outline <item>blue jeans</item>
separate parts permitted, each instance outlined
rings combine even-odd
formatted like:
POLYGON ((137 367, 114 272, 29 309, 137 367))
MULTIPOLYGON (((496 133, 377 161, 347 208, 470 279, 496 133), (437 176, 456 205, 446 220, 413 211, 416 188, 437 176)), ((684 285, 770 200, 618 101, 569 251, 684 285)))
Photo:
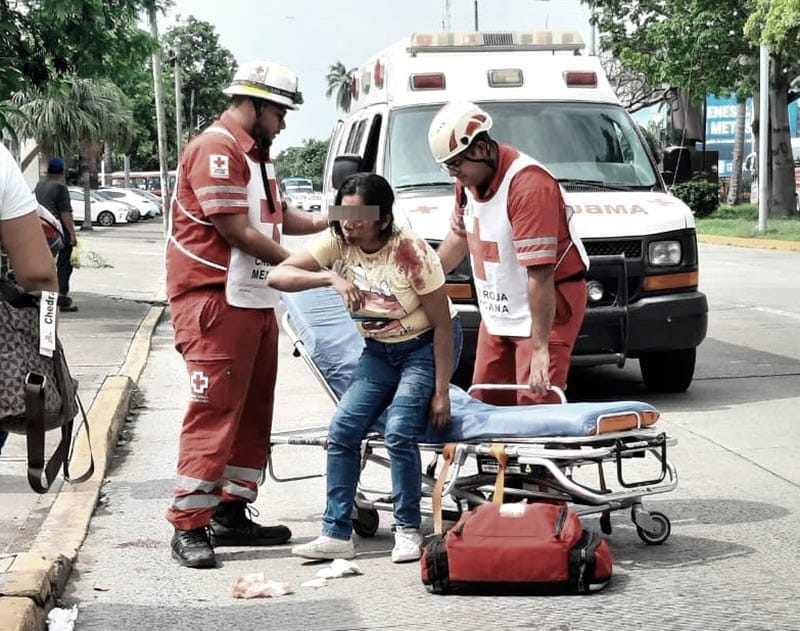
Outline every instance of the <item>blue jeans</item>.
MULTIPOLYGON (((429 331, 416 339, 397 343, 387 343, 368 339, 349 387, 340 401, 329 428, 327 462, 327 504, 323 519, 322 534, 341 539, 350 539, 352 531, 351 513, 361 468, 361 442, 380 415, 385 409, 384 444, 389 454, 395 526, 413 528, 420 527, 421 469, 418 443, 425 434, 429 418, 429 408, 435 385, 435 371, 433 347, 433 332, 429 331)), ((461 323, 456 317, 453 321, 454 350, 454 369, 457 364, 461 346, 461 323)))

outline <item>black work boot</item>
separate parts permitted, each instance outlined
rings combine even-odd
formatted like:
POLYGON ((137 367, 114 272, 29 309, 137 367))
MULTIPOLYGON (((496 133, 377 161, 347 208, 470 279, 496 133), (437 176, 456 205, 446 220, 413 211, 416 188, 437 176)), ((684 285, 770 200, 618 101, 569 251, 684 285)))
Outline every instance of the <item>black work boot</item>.
POLYGON ((228 546, 268 546, 285 544, 291 537, 291 531, 284 525, 270 526, 262 526, 250 520, 250 514, 258 515, 255 510, 243 501, 223 502, 218 505, 212 518, 210 526, 210 544, 215 547, 228 546))
POLYGON ((206 526, 190 530, 181 530, 176 528, 171 542, 172 556, 184 566, 192 568, 212 568, 216 566, 216 560, 214 552, 210 544, 206 526))

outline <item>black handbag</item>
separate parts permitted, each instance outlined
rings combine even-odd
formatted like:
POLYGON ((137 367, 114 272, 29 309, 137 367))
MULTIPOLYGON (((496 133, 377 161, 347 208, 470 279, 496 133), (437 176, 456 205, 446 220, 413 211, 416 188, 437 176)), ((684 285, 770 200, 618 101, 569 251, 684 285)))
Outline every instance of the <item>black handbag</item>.
POLYGON ((61 466, 67 481, 80 483, 93 475, 94 465, 90 444, 90 463, 86 472, 74 479, 69 473, 74 421, 79 411, 88 437, 89 433, 86 415, 77 393, 77 382, 71 377, 62 346, 56 332, 57 306, 57 294, 45 291, 41 295, 25 293, 7 280, 0 280, 0 430, 26 435, 29 485, 38 493, 47 493, 61 466), (45 433, 54 429, 61 429, 61 438, 50 458, 45 462, 45 433), (46 324, 46 330, 40 332, 40 321, 46 324))

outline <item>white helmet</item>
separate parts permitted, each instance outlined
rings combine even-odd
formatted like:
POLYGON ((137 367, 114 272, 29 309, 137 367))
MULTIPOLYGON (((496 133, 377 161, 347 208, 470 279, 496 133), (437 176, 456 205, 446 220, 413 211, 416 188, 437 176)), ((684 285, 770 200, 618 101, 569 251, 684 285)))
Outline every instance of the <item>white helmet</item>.
POLYGON ((222 91, 226 96, 242 95, 268 100, 293 110, 297 110, 299 105, 303 103, 302 94, 299 90, 299 82, 297 76, 284 66, 268 61, 256 61, 246 63, 237 70, 230 86, 222 91))
POLYGON ((444 105, 436 115, 430 125, 428 136, 429 145, 434 158, 437 162, 442 163, 452 158, 468 148, 471 143, 479 133, 489 131, 492 127, 492 120, 489 114, 473 103, 465 102, 451 102, 444 105))

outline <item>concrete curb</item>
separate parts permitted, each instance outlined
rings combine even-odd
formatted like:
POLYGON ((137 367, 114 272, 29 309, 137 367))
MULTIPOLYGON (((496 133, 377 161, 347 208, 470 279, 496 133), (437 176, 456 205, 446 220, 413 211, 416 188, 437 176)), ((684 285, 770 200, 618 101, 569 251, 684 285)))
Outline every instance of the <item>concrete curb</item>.
POLYGON ((706 235, 698 234, 697 237, 700 242, 712 244, 735 246, 742 247, 789 251, 800 251, 800 242, 796 241, 792 241, 769 239, 748 238, 728 237, 716 235, 706 235))
MULTIPOLYGON (((131 397, 149 356, 151 337, 164 310, 164 306, 153 306, 142 320, 129 346, 125 361, 117 374, 107 376, 87 414, 95 461, 95 472, 89 480, 77 485, 63 484, 29 552, 16 554, 4 560, 6 565, 0 565, 0 628, 10 631, 36 631, 44 628, 47 611, 61 594, 87 530, 102 489, 104 479, 120 432, 128 412, 131 397)), ((72 474, 79 475, 89 462, 89 445, 83 432, 76 439, 71 466, 72 474)))

